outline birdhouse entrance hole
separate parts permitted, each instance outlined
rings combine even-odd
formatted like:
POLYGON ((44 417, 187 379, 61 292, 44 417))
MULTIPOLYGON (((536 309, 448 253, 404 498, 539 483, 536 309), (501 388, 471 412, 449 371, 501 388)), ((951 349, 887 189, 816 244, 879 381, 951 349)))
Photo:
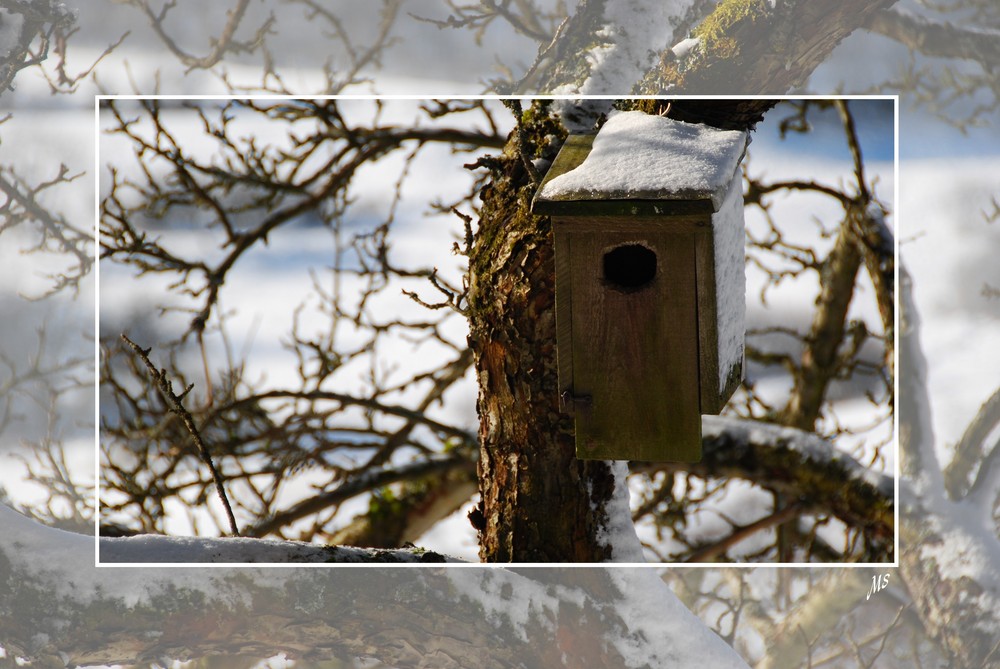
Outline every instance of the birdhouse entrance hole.
POLYGON ((626 244, 613 249, 603 255, 603 277, 609 287, 625 292, 633 292, 641 289, 652 283, 657 271, 657 258, 655 253, 645 246, 638 244, 626 244))
POLYGON ((718 414, 742 380, 745 327, 745 264, 742 173, 738 167, 748 141, 747 132, 719 130, 634 111, 611 115, 596 135, 569 135, 538 189, 532 204, 533 214, 551 217, 556 291, 556 340, 560 405, 574 415, 576 451, 578 458, 658 462, 699 462, 702 454, 702 414, 718 414))

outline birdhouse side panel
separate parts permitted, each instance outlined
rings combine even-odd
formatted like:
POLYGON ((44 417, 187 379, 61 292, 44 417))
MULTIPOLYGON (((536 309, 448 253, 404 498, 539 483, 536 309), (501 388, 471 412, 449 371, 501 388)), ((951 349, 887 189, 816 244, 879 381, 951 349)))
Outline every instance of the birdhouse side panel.
POLYGON ((718 387, 721 399, 720 409, 731 396, 742 380, 745 343, 746 315, 745 231, 742 181, 738 175, 733 180, 720 208, 712 217, 717 330, 718 334, 718 387))
POLYGON ((624 459, 654 461, 699 461, 701 446, 699 399, 697 309, 695 292, 694 237, 692 233, 657 235, 613 234, 589 232, 570 234, 572 301, 572 353, 573 395, 590 399, 575 408, 577 457, 593 459, 624 459))
POLYGON ((719 381, 720 376, 719 325, 718 318, 715 246, 711 226, 695 236, 695 243, 699 352, 700 408, 702 414, 718 414, 728 398, 722 396, 719 381))

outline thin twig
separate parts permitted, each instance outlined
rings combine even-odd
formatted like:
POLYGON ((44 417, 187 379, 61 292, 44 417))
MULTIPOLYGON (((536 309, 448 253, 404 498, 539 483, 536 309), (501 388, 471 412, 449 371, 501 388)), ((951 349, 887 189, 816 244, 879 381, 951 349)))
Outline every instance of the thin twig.
POLYGON ((740 541, 755 533, 787 521, 798 516, 802 511, 802 506, 797 503, 776 511, 772 514, 747 525, 738 527, 735 531, 723 539, 713 544, 700 548, 686 558, 686 562, 704 562, 715 558, 740 541))
POLYGON ((148 356, 150 349, 143 349, 131 340, 123 333, 121 338, 135 353, 147 367, 157 387, 169 406, 169 410, 179 416, 198 447, 201 456, 210 470, 216 486, 217 492, 224 507, 228 518, 232 535, 236 537, 240 535, 230 503, 224 489, 223 479, 216 468, 206 445, 203 440, 191 414, 183 405, 182 400, 193 388, 193 384, 189 385, 179 396, 174 392, 171 381, 167 377, 166 370, 157 369, 148 356))

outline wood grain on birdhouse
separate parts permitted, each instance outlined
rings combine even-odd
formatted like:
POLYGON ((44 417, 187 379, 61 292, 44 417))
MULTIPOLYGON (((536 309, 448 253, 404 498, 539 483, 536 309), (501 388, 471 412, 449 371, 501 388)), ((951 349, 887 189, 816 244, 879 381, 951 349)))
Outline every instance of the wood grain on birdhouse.
POLYGON ((577 456, 583 458, 665 461, 698 461, 701 456, 701 413, 719 413, 742 379, 744 299, 742 195, 738 166, 747 142, 746 133, 694 126, 634 112, 611 117, 599 135, 570 136, 537 192, 532 211, 552 217, 555 249, 558 368, 562 407, 575 415, 577 456), (654 164, 670 161, 661 171, 654 164))

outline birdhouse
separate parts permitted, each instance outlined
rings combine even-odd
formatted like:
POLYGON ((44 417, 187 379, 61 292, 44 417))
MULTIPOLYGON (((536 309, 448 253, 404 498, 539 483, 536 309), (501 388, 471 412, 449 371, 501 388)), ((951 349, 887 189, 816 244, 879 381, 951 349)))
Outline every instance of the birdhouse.
POLYGON ((745 325, 744 223, 740 163, 749 140, 746 131, 726 131, 637 112, 613 114, 597 135, 570 135, 551 167, 532 202, 533 213, 551 216, 555 248, 558 371, 562 409, 575 415, 578 458, 695 462, 701 459, 701 414, 718 414, 742 380, 745 325))

